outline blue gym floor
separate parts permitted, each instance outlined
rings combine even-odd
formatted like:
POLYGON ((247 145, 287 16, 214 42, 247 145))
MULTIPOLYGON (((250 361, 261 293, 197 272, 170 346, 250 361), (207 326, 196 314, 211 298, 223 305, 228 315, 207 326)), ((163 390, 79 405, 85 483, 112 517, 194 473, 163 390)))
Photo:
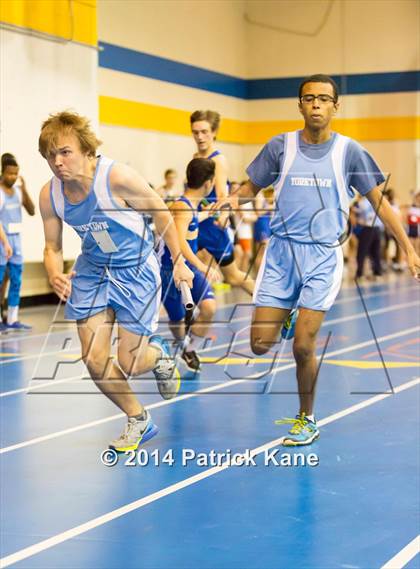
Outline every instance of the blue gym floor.
MULTIPOLYGON (((280 443, 288 428, 274 424, 275 419, 294 416, 297 410, 295 373, 290 342, 281 342, 271 354, 254 360, 248 342, 251 307, 243 304, 220 305, 211 333, 212 339, 201 355, 205 363, 200 378, 185 376, 181 395, 171 402, 160 399, 151 378, 132 383, 160 429, 160 434, 142 447, 148 451, 148 466, 125 466, 130 457, 121 455, 117 465, 107 468, 99 459, 109 440, 122 432, 125 420, 121 412, 96 391, 79 360, 79 347, 74 327, 55 323, 48 334, 36 333, 0 337, 1 498, 1 567, 49 568, 238 569, 420 567, 416 538, 419 533, 419 288, 413 279, 400 277, 396 282, 361 287, 369 319, 355 286, 343 289, 319 333, 319 354, 327 345, 318 382, 316 415, 321 427, 321 437, 314 445, 302 450, 282 447, 280 443), (196 460, 182 466, 182 453, 190 450, 198 453, 252 451, 256 465, 199 465, 196 460), (277 462, 286 454, 317 455, 319 466, 284 466, 266 463, 270 452, 277 448, 277 462), (161 461, 166 455, 174 464, 161 461)), ((23 319, 30 322, 31 310, 23 311, 23 319)), ((55 312, 46 306, 44 313, 51 319, 55 312)), ((159 329, 169 336, 164 320, 159 329)))

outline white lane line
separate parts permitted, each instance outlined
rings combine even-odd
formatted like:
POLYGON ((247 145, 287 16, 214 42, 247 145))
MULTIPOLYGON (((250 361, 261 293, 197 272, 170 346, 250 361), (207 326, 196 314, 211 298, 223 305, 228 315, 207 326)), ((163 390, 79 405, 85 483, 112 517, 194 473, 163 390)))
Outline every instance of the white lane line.
MULTIPOLYGON (((65 380, 50 380, 46 383, 33 386, 29 385, 26 387, 0 393, 0 398, 28 391, 29 392, 35 389, 39 389, 44 386, 51 385, 51 382, 58 383, 80 379, 85 376, 83 373, 82 375, 74 376, 65 380)), ((378 309, 373 310, 369 312, 370 317, 409 307, 410 308, 419 304, 419 302, 409 302, 407 303, 401 303, 378 309)), ((320 327, 355 320, 366 316, 364 311, 346 317, 342 317, 324 321, 320 327)), ((52 352, 19 358, 14 358, 0 362, 0 365, 9 363, 13 363, 27 359, 33 359, 37 357, 41 358, 41 357, 59 354, 60 350, 56 352, 52 352)), ((231 346, 231 343, 222 344, 203 349, 202 352, 207 352, 231 346)), ((249 320, 249 317, 242 317, 237 319, 233 319, 231 322, 237 322, 249 320)), ((235 346, 244 344, 250 341, 246 339, 235 342, 235 346)))
MULTIPOLYGON (((9 356, 8 359, 2 359, 0 362, 0 366, 10 364, 14 364, 19 362, 28 361, 34 359, 40 359, 45 357, 53 356, 59 354, 64 350, 61 349, 59 350, 34 354, 23 356, 9 356)), ((74 338, 75 342, 78 338, 74 338)), ((7 372, 2 372, 5 373, 7 372)))
MULTIPOLYGON (((0 560, 0 567, 5 568, 64 542, 74 538, 145 506, 193 485, 205 479, 215 475, 233 466, 230 461, 225 461, 222 465, 213 467, 132 502, 103 515, 65 531, 5 557, 0 560)), ((318 425, 322 426, 331 423, 376 403, 391 396, 392 392, 372 397, 318 421, 318 425)), ((280 437, 250 451, 251 456, 254 457, 281 444, 283 437, 280 437)), ((396 394, 420 384, 420 377, 394 388, 396 394)))
MULTIPOLYGON (((26 340, 31 340, 35 339, 42 338, 49 334, 48 330, 44 333, 24 335, 18 332, 14 333, 0 334, 0 343, 1 345, 5 344, 9 342, 16 342, 17 340, 21 341, 26 340)), ((74 327, 74 323, 70 321, 68 322, 63 321, 62 323, 63 327, 67 326, 69 331, 75 331, 74 327)), ((51 332, 51 334, 57 335, 68 331, 63 329, 62 331, 51 332)))
MULTIPOLYGON (((55 384, 71 382, 80 379, 85 378, 87 371, 83 374, 59 380, 50 380, 46 382, 9 391, 0 393, 0 398, 15 395, 21 393, 29 393, 35 390, 41 389, 44 387, 50 387, 52 382, 55 384)), ((354 320, 365 316, 365 312, 361 312, 350 316, 333 319, 324 321, 321 327, 325 327, 325 326, 344 322, 354 320)), ((376 315, 391 311, 400 309, 407 306, 411 307, 414 303, 403 303, 371 311, 369 315, 376 315)), ((207 352, 232 346, 230 342, 224 344, 216 345, 202 350, 203 352, 207 352)), ((246 339, 235 342, 235 346, 248 343, 249 339, 246 339)), ((53 355, 57 352, 52 352, 48 355, 53 355)))
MULTIPOLYGON (((370 316, 382 314, 395 310, 406 308, 411 308, 420 304, 420 301, 415 302, 411 301, 411 302, 402 303, 368 311, 369 315, 370 316)), ((366 316, 365 311, 345 317, 342 317, 334 319, 329 320, 322 324, 323 327, 327 323, 332 324, 338 322, 349 321, 358 319, 366 316)), ((251 320, 249 316, 233 319, 232 322, 238 322, 247 320, 251 320)))
MULTIPOLYGON (((26 388, 20 388, 0 393, 0 398, 6 397, 14 395, 21 393, 30 393, 35 390, 54 385, 70 382, 87 377, 87 373, 79 375, 61 379, 52 379, 45 382, 35 384, 33 386, 29 384, 26 388)), ((34 381, 33 379, 29 381, 34 381)))
MULTIPOLYGON (((59 354, 63 351, 62 347, 61 349, 53 351, 34 354, 29 354, 25 356, 11 356, 7 358, 9 359, 4 359, 0 360, 0 366, 8 364, 14 364, 17 362, 28 361, 26 360, 36 359, 40 360, 41 358, 54 355, 59 354)), ((170 336, 172 334, 168 331, 164 331, 160 333, 161 336, 166 337, 170 336)), ((77 336, 71 338, 72 341, 78 341, 77 336)), ((70 332, 73 333, 72 329, 70 332)))
MULTIPOLYGON (((69 382, 86 377, 87 371, 83 374, 64 379, 58 380, 53 379, 39 384, 32 385, 30 384, 26 387, 0 393, 0 398, 18 394, 21 393, 29 393, 35 390, 41 389, 44 387, 50 387, 59 383, 64 383, 69 382)), ((364 317, 366 313, 363 311, 350 316, 327 320, 322 323, 321 327, 349 321, 364 317)), ((372 316, 395 310, 398 310, 404 307, 412 307, 413 305, 419 303, 402 303, 404 304, 391 305, 391 306, 374 310, 369 313, 372 316)), ((229 347, 231 347, 231 342, 213 346, 203 349, 202 352, 208 352, 229 347)), ((235 342, 234 346, 242 345, 250 342, 249 339, 245 339, 235 342)), ((56 352, 52 352, 53 355, 56 352)))
MULTIPOLYGON (((37 338, 42 338, 50 333, 46 332, 41 334, 37 334, 19 335, 22 333, 10 333, 11 335, 6 334, 0 335, 0 343, 4 343, 19 340, 31 340, 37 338)), ((60 320, 55 324, 62 326, 67 326, 69 331, 75 332, 74 321, 68 321, 64 320, 60 320)), ((221 310, 235 306, 239 304, 245 304, 240 302, 231 303, 225 304, 217 308, 217 310, 221 310)), ((68 330, 60 330, 62 331, 51 332, 51 335, 62 334, 68 330)), ((391 290, 376 294, 376 296, 380 296, 392 292, 391 290)), ((409 289, 414 288, 408 285, 399 289, 400 290, 409 289)), ((46 310, 42 307, 39 307, 39 310, 46 310)), ((25 313, 28 309, 25 309, 24 312, 25 313)))
MULTIPOLYGON (((8 341, 12 341, 37 338, 66 333, 75 334, 74 340, 77 340, 76 330, 70 322, 68 329, 60 331, 29 336, 15 336, 11 338, 4 339, 0 334, 0 344, 6 343, 8 341)), ((36 354, 19 357, 13 357, 0 361, 0 366, 5 364, 12 363, 19 361, 32 359, 56 354, 60 353, 61 349, 55 352, 50 352, 43 354, 36 354)), ((386 296, 387 294, 396 293, 392 290, 388 290, 381 292, 368 294, 364 295, 364 299, 372 298, 376 298, 380 296, 386 296)), ((335 301, 334 305, 344 304, 361 298, 357 295, 344 298, 335 301)), ((233 306, 244 306, 253 307, 252 303, 247 304, 243 302, 238 302, 225 305, 218 308, 218 310, 233 306)), ((409 286, 398 288, 398 292, 405 290, 418 290, 418 287, 409 286)), ((249 318, 250 320, 250 314, 249 316, 243 317, 229 321, 226 323, 243 321, 249 318)), ((400 306, 412 305, 412 303, 406 303, 400 306)), ((164 320, 161 324, 168 324, 164 320)), ((159 335, 166 335, 165 331, 159 335)))
MULTIPOLYGON (((50 440, 118 419, 124 417, 125 413, 119 413, 111 416, 45 435, 14 444, 0 449, 0 455, 50 440)), ((185 394, 171 400, 164 400, 145 406, 146 409, 153 409, 173 404, 208 393, 243 383, 247 381, 260 378, 262 372, 258 372, 241 379, 232 380, 193 392, 185 394)), ((345 353, 374 344, 377 341, 374 339, 326 353, 324 357, 331 357, 345 353)), ((385 341, 420 331, 420 327, 414 327, 409 329, 377 338, 378 342, 385 341)), ((292 363, 276 367, 270 372, 270 375, 278 372, 282 372, 295 367, 296 363, 292 363)))
POLYGON ((401 569, 407 565, 416 555, 420 554, 420 535, 418 535, 398 553, 396 555, 383 565, 381 569, 401 569))

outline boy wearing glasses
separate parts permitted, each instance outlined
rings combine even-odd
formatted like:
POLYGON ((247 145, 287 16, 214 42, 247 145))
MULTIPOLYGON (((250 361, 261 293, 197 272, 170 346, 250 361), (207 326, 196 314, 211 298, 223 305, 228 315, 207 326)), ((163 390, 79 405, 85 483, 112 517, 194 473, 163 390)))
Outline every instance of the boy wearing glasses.
POLYGON ((420 262, 399 221, 379 187, 386 180, 375 162, 366 150, 355 141, 331 130, 331 120, 339 108, 337 84, 329 76, 318 74, 307 78, 300 84, 298 108, 304 119, 304 129, 279 135, 268 142, 247 169, 249 180, 229 199, 232 207, 253 199, 262 188, 273 185, 275 192, 275 204, 271 225, 272 234, 256 282, 251 333, 251 346, 254 353, 260 355, 267 353, 277 342, 280 329, 295 307, 299 309, 296 323, 293 351, 296 363, 300 408, 296 418, 275 422, 291 424, 291 429, 282 442, 287 446, 309 445, 320 436, 313 413, 314 394, 318 370, 315 354, 317 336, 326 313, 332 305, 339 291, 343 268, 341 244, 346 233, 349 207, 355 189, 368 199, 386 227, 395 237, 407 256, 409 269, 416 278, 420 262))

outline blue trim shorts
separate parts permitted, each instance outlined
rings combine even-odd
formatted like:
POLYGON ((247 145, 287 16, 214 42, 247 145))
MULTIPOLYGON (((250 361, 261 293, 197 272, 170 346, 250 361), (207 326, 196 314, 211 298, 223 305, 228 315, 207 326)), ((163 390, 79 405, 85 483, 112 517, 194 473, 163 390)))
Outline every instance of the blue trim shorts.
POLYGON ((257 278, 253 299, 256 306, 289 309, 298 307, 327 312, 332 305, 340 289, 343 271, 343 256, 341 246, 329 246, 317 244, 303 244, 290 240, 272 236, 268 244, 257 278))
POLYGON ((82 255, 78 258, 74 268, 76 275, 72 280, 72 292, 65 308, 65 319, 82 320, 93 316, 109 308, 114 310, 118 324, 134 334, 148 336, 156 331, 158 323, 161 291, 160 269, 156 256, 153 251, 140 265, 130 267, 116 268, 100 267, 91 263, 82 255))

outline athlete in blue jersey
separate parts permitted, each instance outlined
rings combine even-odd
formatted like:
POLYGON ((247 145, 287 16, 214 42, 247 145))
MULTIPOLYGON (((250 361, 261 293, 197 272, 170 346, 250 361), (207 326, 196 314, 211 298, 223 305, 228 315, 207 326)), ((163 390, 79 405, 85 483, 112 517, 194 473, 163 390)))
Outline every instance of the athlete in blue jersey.
MULTIPOLYGON (((218 279, 218 274, 216 270, 208 267, 196 256, 198 249, 199 225, 199 215, 198 211, 200 203, 210 192, 214 181, 215 165, 211 159, 194 158, 188 165, 186 170, 187 186, 184 195, 172 204, 170 210, 174 218, 182 253, 194 275, 192 294, 193 300, 199 311, 191 327, 189 335, 190 341, 182 356, 185 363, 191 371, 198 372, 202 366, 197 351, 201 348, 214 316, 216 308, 216 304, 213 291, 209 283, 218 279)), ((185 338, 185 328, 184 324, 185 312, 180 293, 174 284, 172 275, 173 267, 169 251, 166 246, 161 261, 162 299, 170 321, 169 325, 175 338, 180 341, 185 338)))
MULTIPOLYGON (((346 231, 349 203, 353 196, 353 188, 367 197, 388 230, 394 235, 406 254, 409 269, 417 279, 420 262, 399 221, 379 187, 385 179, 372 157, 356 142, 331 130, 331 121, 339 107, 337 86, 329 76, 315 75, 303 80, 299 90, 299 110, 305 121, 303 130, 276 136, 266 145, 248 168, 249 180, 230 201, 232 207, 238 207, 236 203, 253 199, 264 186, 275 185, 275 205, 271 225, 272 234, 258 275, 254 297, 255 306, 251 330, 251 348, 256 355, 266 354, 277 341, 280 329, 294 307, 300 308, 296 324, 293 352, 296 361, 300 408, 296 418, 279 421, 293 424, 284 441, 285 445, 307 445, 320 436, 313 413, 314 394, 317 376, 317 364, 315 353, 317 336, 326 312, 331 306, 340 288, 343 264, 340 242, 346 231)), ((227 204, 226 200, 219 203, 217 207, 227 204)))
POLYGON ((8 242, 12 249, 12 254, 9 259, 0 245, 0 288, 6 277, 7 271, 10 281, 8 297, 7 323, 0 322, 0 330, 4 332, 30 330, 30 326, 19 321, 20 294, 22 282, 23 262, 21 237, 22 225, 22 206, 32 217, 35 213, 35 207, 27 191, 23 179, 19 179, 19 167, 14 155, 2 155, 2 172, 0 182, 0 220, 7 235, 8 242))
MULTIPOLYGON (((212 216, 200 223, 198 248, 207 250, 213 257, 219 266, 225 281, 233 286, 239 286, 252 295, 254 288, 254 281, 239 269, 234 258, 234 250, 232 230, 228 228, 229 220, 228 212, 220 212, 217 220, 212 216)), ((214 188, 206 199, 211 203, 228 196, 227 160, 215 147, 215 142, 220 123, 220 114, 214 111, 206 111, 195 111, 190 117, 191 130, 197 146, 197 152, 193 157, 208 158, 214 160, 216 167, 214 188)))
POLYGON ((100 390, 129 417, 123 435, 111 442, 110 447, 118 451, 133 450, 156 434, 157 430, 148 412, 138 400, 126 379, 153 369, 161 396, 169 400, 179 392, 180 378, 167 345, 160 336, 151 336, 156 329, 160 302, 160 274, 158 262, 153 249, 153 238, 141 212, 151 212, 158 233, 163 236, 174 263, 173 275, 176 286, 183 280, 192 287, 193 274, 183 260, 174 223, 163 201, 134 170, 95 153, 100 143, 92 131, 87 119, 74 113, 64 112, 51 116, 43 123, 38 147, 55 175, 41 190, 40 207, 44 225, 45 239, 44 260, 50 283, 60 299, 67 301, 65 314, 67 318, 76 320, 82 349, 82 356, 92 378, 100 390), (74 228, 82 240, 82 251, 70 275, 63 274, 62 230, 64 222, 74 228), (118 324, 118 355, 115 361, 111 355, 111 337, 115 320, 118 324))

